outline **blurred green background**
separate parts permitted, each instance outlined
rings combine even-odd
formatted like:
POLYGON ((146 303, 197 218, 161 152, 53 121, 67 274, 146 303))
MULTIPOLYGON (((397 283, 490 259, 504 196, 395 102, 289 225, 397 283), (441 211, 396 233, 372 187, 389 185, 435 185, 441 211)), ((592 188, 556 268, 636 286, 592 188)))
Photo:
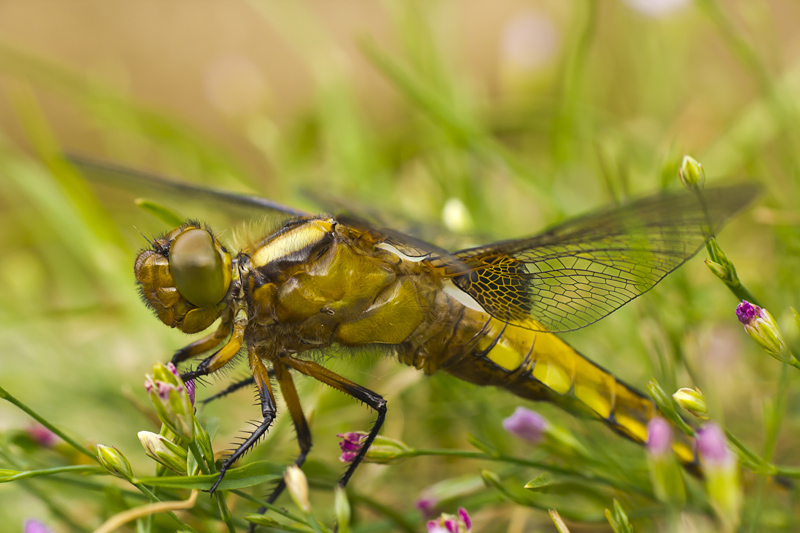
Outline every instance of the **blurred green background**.
MULTIPOLYGON (((528 235, 572 215, 665 188, 678 189, 677 168, 687 152, 704 164, 710 186, 750 179, 765 190, 755 206, 732 222, 718 239, 745 283, 777 319, 793 342, 795 329, 789 307, 798 305, 800 126, 797 104, 800 93, 800 4, 791 0, 459 1, 123 2, 0 1, 0 385, 81 441, 118 446, 144 476, 152 471, 135 432, 153 429, 141 383, 154 362, 166 360, 189 339, 165 327, 139 302, 132 274, 133 258, 144 242, 132 226, 148 235, 168 228, 112 190, 95 193, 59 156, 69 151, 225 189, 254 193, 297 207, 315 209, 304 190, 340 198, 354 210, 365 205, 407 228, 410 220, 463 234, 463 243, 528 235)), ((578 349, 641 390, 653 376, 668 390, 697 384, 709 398, 714 417, 760 454, 765 446, 765 410, 775 397, 780 367, 745 336, 734 316, 736 300, 696 257, 650 293, 600 323, 566 337, 578 349)), ((471 448, 465 438, 470 433, 506 452, 525 456, 531 450, 504 433, 499 422, 521 402, 505 392, 477 388, 442 375, 428 378, 387 358, 345 355, 325 362, 329 367, 386 396, 390 409, 383 433, 417 448, 471 448)), ((394 466, 364 465, 355 476, 353 489, 404 515, 420 532, 425 527, 414 503, 434 482, 459 480, 442 511, 469 508, 477 531, 555 531, 546 512, 509 503, 480 482, 479 471, 497 464, 421 457, 394 466)), ((18 531, 25 517, 40 518, 56 531, 95 528, 111 513, 102 494, 47 480, 0 485, 0 530, 18 531), (60 508, 75 522, 71 529, 52 515, 60 508)), ((374 416, 365 408, 308 380, 298 382, 316 442, 306 471, 312 479, 333 479, 340 470, 335 433, 367 429, 374 416)), ((795 531, 794 493, 745 475, 745 531, 795 531)), ((597 448, 599 454, 622 453, 641 469, 644 452, 596 424, 581 422, 550 406, 530 405, 597 448)), ((259 414, 249 392, 241 392, 205 410, 222 421, 214 447, 222 449, 259 414)), ((789 465, 800 463, 795 444, 800 431, 796 377, 790 376, 786 415, 776 441, 775 463, 789 465)), ((282 418, 250 458, 290 463, 297 449, 289 418, 282 418)), ((570 523, 572 531, 606 531, 601 507, 588 509, 566 493, 549 502, 565 515, 587 513, 595 524, 570 523)), ((392 531, 394 526, 372 505, 354 502, 359 531, 392 531)), ((32 423, 24 413, 0 402, 0 431, 8 437, 32 423)), ((714 531, 707 513, 686 513, 683 531, 714 531)), ((330 521, 330 491, 311 493, 320 517, 330 521)), ((665 521, 642 514, 637 531, 666 530, 665 521)), ((503 472, 519 486, 538 473, 521 469, 503 472)), ((241 367, 201 395, 247 373, 241 367)), ((203 219, 215 206, 185 215, 203 219)), ((617 494, 630 511, 641 504, 617 494)), ((231 241, 236 227, 221 234, 231 241)))

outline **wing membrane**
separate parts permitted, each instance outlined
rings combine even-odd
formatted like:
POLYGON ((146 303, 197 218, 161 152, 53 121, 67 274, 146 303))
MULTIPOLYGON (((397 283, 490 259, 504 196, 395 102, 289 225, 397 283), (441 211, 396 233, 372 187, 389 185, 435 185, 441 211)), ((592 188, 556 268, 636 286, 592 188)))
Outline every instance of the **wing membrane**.
MULTIPOLYGON (((132 206, 134 197, 153 201, 185 217, 201 217, 203 221, 219 228, 229 228, 246 221, 265 221, 268 226, 279 226, 282 222, 291 218, 312 216, 308 212, 288 207, 258 196, 235 193, 157 176, 151 173, 75 155, 68 155, 67 160, 75 166, 93 183, 107 186, 110 192, 124 191, 128 195, 127 202, 132 206)), ((143 223, 140 218, 136 224, 143 223)))
POLYGON ((496 243, 453 253, 461 263, 453 278, 455 284, 470 295, 493 317, 531 329, 561 332, 578 329, 597 321, 648 290, 697 252, 723 225, 728 218, 748 204, 757 195, 757 187, 750 185, 705 189, 701 194, 690 192, 648 197, 623 206, 570 220, 534 237, 496 243))

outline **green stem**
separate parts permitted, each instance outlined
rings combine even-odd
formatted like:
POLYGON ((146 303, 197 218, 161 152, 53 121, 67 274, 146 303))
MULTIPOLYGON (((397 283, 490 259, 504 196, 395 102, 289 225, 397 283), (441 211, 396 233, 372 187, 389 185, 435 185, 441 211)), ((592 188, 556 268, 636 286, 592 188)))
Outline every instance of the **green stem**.
MULTIPOLYGON (((84 490, 102 492, 108 489, 108 485, 84 479, 76 479, 65 477, 50 477, 41 479, 45 482, 64 484, 84 490)), ((124 497, 139 500, 145 500, 154 501, 144 492, 138 492, 119 487, 115 487, 124 497)), ((210 517, 216 518, 215 508, 212 509, 208 503, 199 500, 194 508, 201 511, 210 517)), ((170 500, 177 500, 181 498, 177 493, 162 488, 161 490, 164 498, 170 500)), ((160 497, 156 496, 160 502, 160 497)))
POLYGON ((308 519, 305 519, 281 508, 255 497, 235 488, 232 492, 243 498, 289 519, 298 523, 310 526, 323 533, 332 533, 332 531, 324 526, 316 522, 310 514, 308 515, 308 519))
POLYGON ((734 265, 726 256, 719 254, 724 254, 715 239, 713 237, 706 242, 706 249, 710 259, 725 269, 725 275, 718 278, 725 284, 738 300, 745 300, 755 305, 760 306, 757 299, 741 282, 734 265))
MULTIPOLYGON (((35 483, 23 480, 18 482, 21 487, 40 500, 48 509, 53 516, 61 520, 68 527, 77 533, 83 532, 85 528, 76 523, 70 515, 55 502, 44 492, 39 490, 35 483)), ((5 453, 4 449, 0 446, 0 457, 10 465, 19 470, 21 467, 18 461, 13 457, 5 453)))
MULTIPOLYGON (((769 416, 766 422, 767 430, 764 447, 764 453, 763 458, 765 462, 771 463, 774 453, 777 440, 777 436, 780 429, 785 411, 788 387, 788 365, 783 364, 781 369, 781 373, 773 404, 770 410, 769 416)), ((764 476, 760 476, 757 480, 755 495, 755 508, 754 515, 751 522, 750 531, 755 533, 760 517, 766 480, 764 476)))
POLYGON ((307 522, 316 533, 322 533, 322 530, 320 529, 320 525, 314 517, 312 513, 309 510, 307 513, 306 511, 306 516, 307 522))
MULTIPOLYGON (((217 502, 220 513, 220 517, 227 526, 229 533, 235 533, 235 527, 232 520, 232 516, 228 508, 222 491, 215 491, 214 496, 217 502)), ((194 440, 189 442, 188 447, 203 474, 208 475, 212 472, 211 471, 196 441, 194 440)))
POLYGON ((567 149, 570 139, 574 137, 573 126, 574 122, 575 106, 580 90, 583 72, 588 54, 590 50, 596 24, 597 1, 593 0, 587 0, 582 8, 577 4, 578 8, 575 15, 576 35, 571 52, 567 58, 563 75, 561 92, 563 96, 556 120, 554 131, 555 152, 557 161, 564 162, 570 158, 567 149))
POLYGON ((57 504, 44 492, 35 487, 33 483, 23 481, 18 485, 37 498, 47 507, 51 514, 62 522, 71 530, 77 533, 85 532, 86 528, 76 523, 70 515, 57 504))
POLYGON ((221 518, 226 525, 228 529, 229 533, 237 533, 232 519, 232 515, 227 505, 224 495, 222 491, 218 491, 213 494, 216 500, 220 511, 221 518))
POLYGON ((777 392, 776 390, 774 401, 767 424, 767 434, 764 449, 764 461, 770 463, 773 459, 778 434, 783 421, 786 407, 789 379, 789 377, 787 365, 782 365, 777 392))
POLYGON ((483 460, 509 463, 579 477, 589 481, 603 483, 617 489, 636 492, 652 499, 653 495, 634 485, 605 476, 579 469, 573 469, 536 461, 527 460, 501 454, 489 454, 482 452, 477 452, 458 450, 423 450, 415 449, 403 454, 408 457, 425 456, 444 456, 483 460))
POLYGON ((702 0, 697 3, 704 9, 707 15, 716 26, 741 61, 749 68, 763 88, 767 89, 771 85, 769 72, 767 71, 754 48, 742 37, 743 32, 736 28, 731 20, 716 0, 702 0))
POLYGON ((299 523, 305 523, 304 519, 282 508, 269 503, 264 500, 255 497, 239 489, 235 489, 230 491, 240 497, 268 510, 285 517, 286 518, 299 523))
POLYGON ((739 30, 717 0, 701 0, 697 3, 705 12, 708 17, 716 26, 735 54, 750 70, 765 94, 765 99, 768 104, 777 124, 796 139, 797 135, 796 121, 797 117, 797 111, 792 101, 776 85, 756 50, 744 36, 745 32, 739 30))
POLYGON ((800 467, 785 467, 777 466, 773 468, 776 475, 788 477, 793 478, 800 478, 800 467))
POLYGON ((377 512, 385 516, 396 524, 397 528, 408 533, 415 533, 418 527, 404 518, 397 510, 374 499, 364 494, 353 491, 348 491, 348 497, 355 502, 360 502, 371 508, 377 512))
POLYGON ((732 433, 728 430, 724 428, 724 432, 728 441, 734 446, 735 450, 741 459, 748 463, 748 466, 758 473, 766 475, 770 475, 774 474, 774 466, 764 462, 764 460, 752 451, 745 445, 732 433))
POLYGON ((104 474, 108 472, 100 467, 89 465, 71 465, 69 466, 57 467, 45 469, 24 471, 13 475, 5 476, 0 476, 0 483, 10 482, 44 476, 47 476, 64 473, 91 474, 104 474))
POLYGON ((191 440, 188 445, 189 450, 194 457, 196 462, 204 475, 208 475, 211 473, 208 466, 196 441, 191 440))
POLYGON ((4 399, 19 408, 45 427, 81 453, 97 462, 96 454, 74 440, 30 408, 11 394, 0 385, 0 398, 4 399))

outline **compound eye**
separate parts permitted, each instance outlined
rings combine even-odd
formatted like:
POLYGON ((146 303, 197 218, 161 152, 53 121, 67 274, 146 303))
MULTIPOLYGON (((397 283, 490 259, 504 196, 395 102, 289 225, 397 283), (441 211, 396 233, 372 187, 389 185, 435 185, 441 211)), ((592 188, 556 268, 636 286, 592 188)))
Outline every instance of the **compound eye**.
POLYGON ((175 237, 170 245, 169 258, 170 269, 179 293, 192 304, 201 308, 213 307, 220 303, 227 293, 231 280, 230 257, 214 239, 208 231, 196 227, 184 231, 175 237))

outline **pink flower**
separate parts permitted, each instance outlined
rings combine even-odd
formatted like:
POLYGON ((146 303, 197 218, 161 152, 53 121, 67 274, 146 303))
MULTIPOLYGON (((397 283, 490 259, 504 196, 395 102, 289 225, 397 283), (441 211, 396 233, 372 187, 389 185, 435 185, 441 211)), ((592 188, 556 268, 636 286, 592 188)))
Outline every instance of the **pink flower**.
POLYGON ((44 448, 50 448, 56 444, 58 438, 54 433, 44 426, 40 424, 31 424, 26 430, 26 432, 31 439, 38 445, 44 448))
POLYGON ((429 517, 433 516, 433 511, 436 506, 438 502, 437 499, 429 496, 423 496, 418 499, 416 503, 416 507, 424 517, 429 517))
POLYGON ((737 305, 736 312, 737 318, 743 325, 747 325, 757 318, 764 318, 763 316, 762 309, 758 306, 753 304, 743 299, 742 302, 737 305))
POLYGON ((438 519, 427 521, 427 533, 471 533, 471 520, 467 512, 464 508, 459 508, 458 512, 458 516, 442 513, 438 519))
POLYGON ((26 519, 23 526, 23 533, 52 533, 50 529, 43 523, 37 520, 33 519, 26 519))
POLYGON ((647 424, 647 442, 646 444, 648 452, 657 457, 662 457, 670 453, 672 442, 672 431, 668 422, 660 417, 655 417, 647 424))
POLYGON ((337 434, 341 439, 339 443, 342 453, 339 460, 344 463, 349 463, 353 461, 362 447, 362 443, 367 435, 362 432, 349 432, 342 434, 337 434))
POLYGON ((523 407, 517 407, 514 413, 503 421, 503 426, 506 431, 522 439, 533 443, 537 443, 541 441, 545 430, 547 426, 547 421, 540 415, 536 412, 523 407))
POLYGON ((730 466, 735 457, 728 447, 726 439, 720 427, 714 423, 709 423, 697 431, 697 451, 706 467, 715 468, 724 468, 730 466))

